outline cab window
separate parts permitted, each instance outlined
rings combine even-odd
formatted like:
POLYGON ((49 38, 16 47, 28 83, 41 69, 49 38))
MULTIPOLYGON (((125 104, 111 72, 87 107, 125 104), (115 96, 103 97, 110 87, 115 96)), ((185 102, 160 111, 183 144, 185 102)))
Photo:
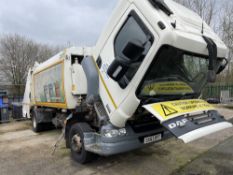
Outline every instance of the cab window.
POLYGON ((132 64, 128 65, 129 67, 127 71, 124 76, 120 79, 119 83, 120 87, 125 88, 126 88, 136 73, 143 61, 151 47, 154 41, 154 40, 153 36, 149 30, 145 25, 143 22, 136 13, 135 11, 132 11, 129 15, 127 19, 121 28, 115 39, 114 45, 115 57, 116 58, 124 59, 124 50, 128 43, 132 42, 140 44, 144 48, 143 52, 137 59, 133 58, 134 53, 131 53, 128 57, 131 61, 133 59, 132 64), (131 56, 132 54, 132 58, 130 58, 131 56))

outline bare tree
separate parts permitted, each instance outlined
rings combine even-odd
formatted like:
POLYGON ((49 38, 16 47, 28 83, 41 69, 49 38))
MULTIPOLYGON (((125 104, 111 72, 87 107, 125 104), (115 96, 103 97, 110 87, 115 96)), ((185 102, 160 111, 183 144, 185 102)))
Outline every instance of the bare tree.
POLYGON ((14 35, 6 35, 0 39, 0 64, 1 70, 5 76, 5 78, 8 82, 14 84, 12 85, 17 85, 24 84, 26 79, 28 69, 33 65, 35 61, 39 61, 39 62, 43 61, 47 59, 57 52, 57 49, 49 46, 36 43, 33 41, 22 36, 16 34, 14 35))
POLYGON ((182 4, 196 12, 207 22, 207 24, 211 25, 220 36, 229 49, 229 53, 228 57, 230 62, 226 70, 219 76, 218 77, 218 82, 232 83, 233 81, 233 28, 233 2, 231 1, 221 1, 223 2, 218 1, 218 5, 217 6, 216 0, 174 0, 182 4))
POLYGON ((39 62, 43 62, 48 59, 52 56, 57 53, 63 49, 63 47, 59 46, 51 46, 43 44, 38 44, 38 52, 37 57, 35 61, 39 62))
POLYGON ((233 56, 233 2, 231 1, 229 1, 224 4, 223 5, 223 10, 221 14, 220 12, 219 23, 219 33, 221 36, 224 42, 227 46, 229 50, 229 55, 228 53, 229 60, 229 64, 227 68, 224 73, 220 76, 219 80, 222 81, 226 82, 231 83, 233 82, 233 58, 232 60, 233 56))
POLYGON ((217 4, 216 5, 216 0, 174 0, 179 3, 180 3, 185 6, 189 8, 199 14, 207 24, 212 26, 213 28, 214 20, 214 19, 216 15, 219 10, 217 4))

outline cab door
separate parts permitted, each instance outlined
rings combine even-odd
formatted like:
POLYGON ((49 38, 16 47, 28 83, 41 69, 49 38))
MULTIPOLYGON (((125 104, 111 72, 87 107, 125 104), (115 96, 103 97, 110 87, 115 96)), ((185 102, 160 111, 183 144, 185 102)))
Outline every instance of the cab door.
MULTIPOLYGON (((132 4, 124 14, 114 29, 111 34, 100 53, 97 63, 100 69, 100 95, 107 111, 111 115, 115 111, 127 96, 134 85, 135 76, 140 68, 142 64, 147 58, 149 54, 147 53, 150 51, 154 41, 154 37, 152 28, 141 13, 137 9, 133 4, 132 4), (140 58, 129 65, 129 67, 122 78, 118 81, 113 80, 108 73, 109 68, 116 58, 123 58, 124 50, 130 42, 134 42, 143 45, 143 50, 141 54, 140 58)), ((132 106, 133 111, 134 106, 132 106)))

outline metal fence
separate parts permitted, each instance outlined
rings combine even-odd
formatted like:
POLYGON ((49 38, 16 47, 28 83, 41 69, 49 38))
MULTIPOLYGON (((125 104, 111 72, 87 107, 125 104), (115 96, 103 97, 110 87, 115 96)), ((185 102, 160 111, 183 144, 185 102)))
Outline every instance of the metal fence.
POLYGON ((224 91, 229 91, 229 96, 232 97, 233 97, 233 84, 229 84, 221 85, 223 84, 219 85, 221 84, 216 84, 212 85, 207 85, 206 89, 205 87, 202 93, 202 97, 205 99, 210 98, 215 98, 220 99, 221 97, 221 92, 224 91))
MULTIPOLYGON (((232 97, 233 97, 233 84, 210 84, 206 86, 202 92, 202 98, 205 99, 212 98, 221 99, 221 92, 224 91, 229 91, 229 96, 232 97)), ((9 103, 22 101, 23 96, 25 87, 25 85, 11 85, 1 84, 0 82, 0 97, 5 95, 8 97, 9 101, 9 103)))
POLYGON ((12 119, 16 120, 20 120, 23 119, 22 116, 22 107, 21 103, 23 99, 23 97, 25 86, 23 85, 13 85, 0 83, 0 123, 3 123, 11 121, 12 119))

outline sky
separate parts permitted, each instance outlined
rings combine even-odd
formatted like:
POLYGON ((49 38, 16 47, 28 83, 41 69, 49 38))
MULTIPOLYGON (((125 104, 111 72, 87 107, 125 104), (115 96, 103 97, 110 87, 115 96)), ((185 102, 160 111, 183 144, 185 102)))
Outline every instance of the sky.
POLYGON ((46 44, 59 45, 91 46, 95 44, 102 30, 106 24, 118 0, 0 0, 0 35, 16 33, 25 36, 38 42, 46 44))
MULTIPOLYGON (((118 0, 0 0, 0 36, 6 34, 14 34, 16 33, 27 37, 41 43, 47 44, 67 46, 75 45, 78 46, 93 46, 96 42, 102 30, 106 24, 118 0)), ((217 0, 217 4, 218 3, 224 0, 217 0)))

